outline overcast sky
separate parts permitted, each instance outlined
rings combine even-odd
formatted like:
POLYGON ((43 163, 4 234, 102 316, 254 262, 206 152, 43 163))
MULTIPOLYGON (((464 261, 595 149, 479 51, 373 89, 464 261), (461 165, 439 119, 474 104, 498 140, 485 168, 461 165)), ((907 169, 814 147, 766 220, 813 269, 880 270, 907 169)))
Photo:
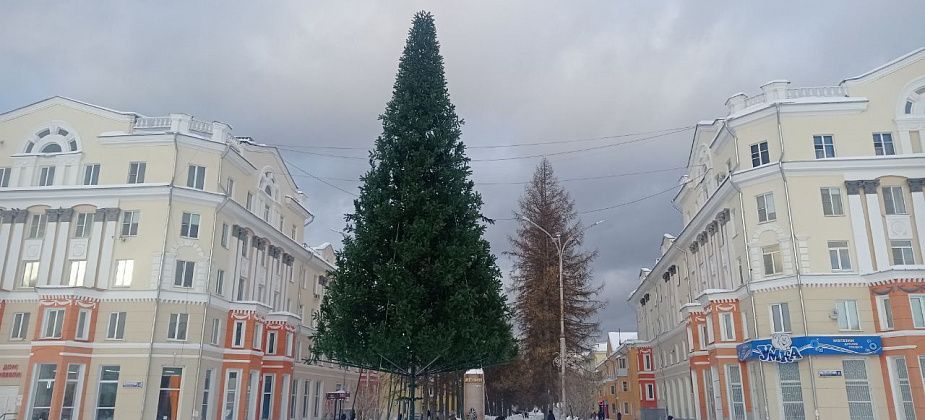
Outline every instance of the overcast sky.
MULTIPOLYGON (((369 147, 381 128, 377 118, 389 99, 397 64, 414 11, 425 9, 434 12, 453 103, 466 123, 463 136, 473 160, 540 154, 625 141, 638 137, 516 148, 477 148, 488 145, 592 138, 686 126, 724 115, 724 100, 736 92, 756 93, 763 82, 786 77, 796 86, 834 85, 925 44, 925 1, 798 1, 753 8, 754 2, 666 1, 541 2, 536 0, 475 2, 341 1, 323 2, 175 2, 5 2, 0 13, 0 110, 8 110, 57 94, 117 109, 152 115, 180 112, 232 124, 236 135, 250 135, 260 142, 283 145, 369 147)), ((626 207, 584 215, 585 223, 607 220, 587 233, 587 245, 600 251, 594 270, 609 304, 601 314, 602 330, 635 330, 635 316, 624 299, 637 283, 638 268, 653 264, 662 234, 680 230, 680 215, 671 207, 669 192, 626 207)), ((691 138, 688 132, 601 150, 550 157, 560 178, 586 177, 673 168, 686 164, 691 138)), ((567 183, 579 210, 600 208, 648 196, 676 185, 680 170, 567 183)), ((352 196, 301 175, 296 179, 309 198, 309 208, 318 216, 307 233, 308 243, 338 242, 344 212, 352 211, 352 196)), ((286 152, 290 162, 351 192, 358 184, 342 180, 356 178, 368 168, 365 161, 286 152)), ((473 162, 474 178, 479 183, 527 181, 538 159, 473 162)), ((488 218, 509 218, 523 185, 480 185, 488 218)), ((498 221, 487 233, 504 272, 511 264, 503 254, 514 222, 498 221)), ((362 150, 304 149, 322 153, 365 157, 362 150)))

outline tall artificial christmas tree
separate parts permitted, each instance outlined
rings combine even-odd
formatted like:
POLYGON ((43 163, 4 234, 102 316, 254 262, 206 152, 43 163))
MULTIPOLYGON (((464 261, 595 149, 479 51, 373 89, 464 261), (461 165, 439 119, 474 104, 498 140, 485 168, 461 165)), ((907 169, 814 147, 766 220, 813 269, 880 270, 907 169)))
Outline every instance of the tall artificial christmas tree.
POLYGON ((412 399, 418 377, 486 365, 510 359, 517 353, 511 331, 511 315, 502 292, 501 277, 488 243, 483 237, 488 221, 481 213, 482 197, 475 192, 464 144, 460 141, 461 123, 450 100, 432 14, 421 12, 415 15, 400 62, 391 99, 381 117, 383 130, 370 154, 371 169, 362 177, 363 185, 353 213, 347 216, 346 235, 319 314, 313 354, 348 365, 381 370, 405 377, 412 399))

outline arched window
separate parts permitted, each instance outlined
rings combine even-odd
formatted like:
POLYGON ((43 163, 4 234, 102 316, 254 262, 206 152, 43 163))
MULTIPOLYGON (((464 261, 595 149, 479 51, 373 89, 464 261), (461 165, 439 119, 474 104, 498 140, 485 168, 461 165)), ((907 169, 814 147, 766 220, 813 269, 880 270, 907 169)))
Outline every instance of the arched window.
POLYGON ((65 123, 58 121, 52 121, 39 127, 30 138, 26 139, 23 149, 23 153, 28 154, 37 154, 35 153, 47 154, 69 152, 76 152, 80 150, 80 140, 74 131, 68 128, 64 128, 65 123))
POLYGON ((56 143, 49 143, 44 146, 41 151, 43 153, 58 153, 62 152, 62 150, 61 146, 56 143))

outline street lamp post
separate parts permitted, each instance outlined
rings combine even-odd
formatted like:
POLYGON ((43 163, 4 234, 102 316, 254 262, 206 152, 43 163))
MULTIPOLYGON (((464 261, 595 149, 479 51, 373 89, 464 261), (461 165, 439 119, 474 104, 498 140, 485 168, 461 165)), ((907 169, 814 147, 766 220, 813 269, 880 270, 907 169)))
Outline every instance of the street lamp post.
POLYGON ((566 388, 565 384, 566 356, 566 345, 564 319, 564 294, 563 271, 563 254, 568 245, 577 237, 589 229, 604 222, 604 220, 598 221, 586 227, 576 234, 566 239, 564 244, 561 239, 561 234, 552 235, 537 223, 523 216, 519 216, 519 218, 531 224, 546 234, 555 245, 558 255, 559 270, 558 274, 560 305, 560 349, 559 353, 561 402, 563 411, 566 409, 566 388))

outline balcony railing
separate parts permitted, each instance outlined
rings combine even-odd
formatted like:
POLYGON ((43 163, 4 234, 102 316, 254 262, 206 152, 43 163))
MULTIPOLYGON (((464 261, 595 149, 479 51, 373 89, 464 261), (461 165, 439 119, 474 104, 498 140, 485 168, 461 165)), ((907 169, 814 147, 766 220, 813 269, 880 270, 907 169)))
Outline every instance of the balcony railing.
POLYGON ((766 95, 763 93, 761 94, 747 98, 745 101, 745 107, 748 107, 760 104, 765 103, 766 99, 766 95))
POLYGON ((140 117, 135 119, 134 128, 137 129, 147 130, 154 129, 169 129, 171 126, 171 117, 140 117))
POLYGON ((212 127, 212 123, 194 119, 190 120, 189 130, 192 131, 209 135, 211 135, 213 130, 212 127))
POLYGON ((806 97, 845 97, 849 95, 846 88, 842 86, 822 86, 820 87, 812 87, 790 88, 786 89, 786 98, 791 99, 806 97))

